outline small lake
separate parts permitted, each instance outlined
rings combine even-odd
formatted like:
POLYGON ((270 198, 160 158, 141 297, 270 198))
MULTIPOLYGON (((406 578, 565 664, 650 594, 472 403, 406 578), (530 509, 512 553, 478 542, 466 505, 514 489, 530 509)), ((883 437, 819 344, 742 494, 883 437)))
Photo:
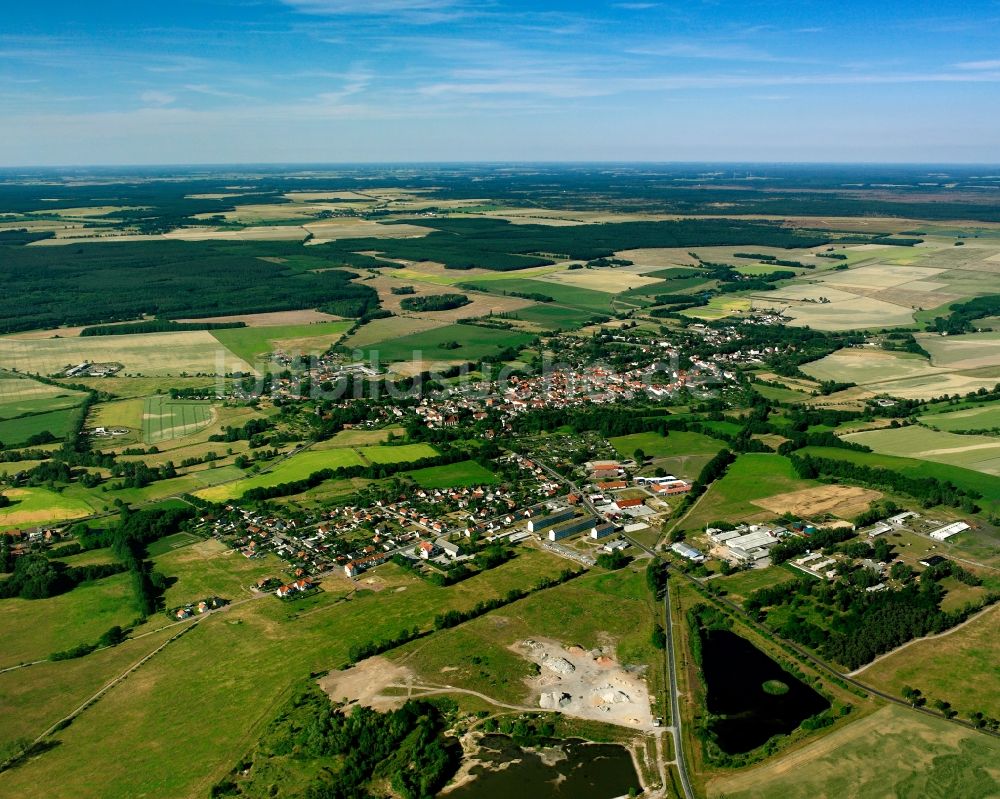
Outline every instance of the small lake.
POLYGON ((702 632, 702 650, 703 672, 708 691, 707 706, 711 714, 721 717, 712 724, 720 748, 730 754, 744 753, 764 744, 771 736, 791 733, 807 718, 828 709, 830 703, 812 688, 785 671, 780 665, 747 640, 727 630, 708 630, 702 632))
POLYGON ((610 799, 627 795, 630 788, 641 791, 641 787, 630 753, 622 745, 596 744, 574 739, 551 741, 535 750, 522 750, 508 735, 485 735, 479 742, 480 750, 477 759, 483 764, 473 766, 470 772, 475 778, 445 795, 449 799, 510 799, 517 796, 526 799, 564 799, 584 797, 588 799, 610 799))

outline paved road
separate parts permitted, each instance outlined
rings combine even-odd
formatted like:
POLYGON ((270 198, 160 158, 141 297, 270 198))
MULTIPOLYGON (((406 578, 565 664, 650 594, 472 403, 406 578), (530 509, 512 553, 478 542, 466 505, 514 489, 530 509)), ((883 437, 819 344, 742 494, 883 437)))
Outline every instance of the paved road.
POLYGON ((694 799, 695 794, 689 780, 683 746, 682 721, 679 704, 679 693, 676 675, 676 667, 673 638, 673 623, 670 604, 670 588, 669 583, 664 593, 664 608, 666 616, 665 624, 666 642, 666 660, 669 679, 669 687, 671 715, 671 728, 674 740, 674 749, 677 767, 681 783, 686 799, 694 799))

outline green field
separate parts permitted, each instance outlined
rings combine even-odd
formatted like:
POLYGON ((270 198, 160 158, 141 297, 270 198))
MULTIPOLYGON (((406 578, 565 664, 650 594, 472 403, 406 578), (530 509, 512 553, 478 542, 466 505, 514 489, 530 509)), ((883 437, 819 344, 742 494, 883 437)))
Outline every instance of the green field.
POLYGON ((124 573, 79 585, 70 592, 46 599, 28 600, 13 598, 0 600, 0 637, 4 642, 0 656, 0 668, 47 657, 51 653, 68 649, 81 644, 94 642, 113 625, 125 626, 138 616, 134 601, 134 595, 129 575, 124 573))
POLYGON ((137 443, 142 439, 143 421, 143 416, 149 400, 136 397, 107 402, 100 402, 93 406, 88 414, 86 424, 87 428, 104 427, 120 427, 129 428, 133 433, 127 436, 114 438, 114 443, 118 445, 129 443, 137 443))
POLYGON ((142 417, 143 441, 148 444, 156 444, 191 435, 208 426, 214 419, 212 406, 209 402, 174 400, 164 395, 156 395, 146 399, 142 417))
POLYGON ((641 448, 647 457, 660 458, 689 455, 714 455, 724 447, 724 442, 696 433, 680 431, 671 431, 666 437, 654 432, 639 433, 608 439, 612 445, 623 458, 631 458, 637 448, 641 448))
POLYGON ((546 330, 561 329, 565 330, 578 328, 586 323, 596 315, 594 312, 552 304, 543 303, 508 313, 508 317, 535 324, 546 330))
POLYGON ((29 399, 15 400, 7 402, 0 400, 0 420, 8 420, 28 414, 40 414, 78 407, 82 398, 81 394, 68 394, 68 395, 29 399))
POLYGON ((295 351, 288 354, 297 354, 301 351, 310 352, 323 352, 353 325, 351 321, 333 321, 307 324, 219 329, 212 331, 213 336, 226 348, 247 362, 252 363, 260 356, 265 356, 274 350, 284 348, 283 342, 288 342, 295 351))
POLYGON ((463 288, 498 294, 509 294, 513 292, 525 294, 541 294, 551 297, 560 304, 592 312, 609 313, 611 309, 611 300, 613 295, 602 291, 597 291, 549 281, 518 278, 512 278, 499 281, 477 279, 459 284, 463 288))
POLYGON ((844 727, 786 756, 731 776, 720 777, 709 783, 708 796, 712 799, 815 799, 819 797, 837 797, 841 799, 883 799, 887 797, 947 797, 951 799, 986 799, 997 796, 997 764, 1000 760, 1000 743, 996 738, 957 726, 942 719, 924 716, 904 707, 888 706, 865 718, 844 727))
POLYGON ((594 648, 611 643, 616 647, 618 661, 627 665, 650 667, 651 689, 655 691, 659 656, 650 643, 653 617, 649 594, 641 569, 628 568, 617 572, 588 575, 484 616, 460 627, 439 632, 432 647, 420 641, 409 644, 392 653, 391 659, 412 669, 428 682, 438 683, 446 673, 448 685, 480 692, 504 702, 519 704, 524 701, 524 680, 536 673, 534 664, 510 650, 510 646, 527 638, 543 636, 571 645, 594 648))
POLYGON ((372 430, 368 429, 343 429, 330 439, 319 442, 313 446, 313 450, 319 450, 350 446, 358 446, 383 444, 391 434, 399 437, 403 436, 405 432, 403 428, 399 426, 372 430))
POLYGON ((761 588, 768 587, 791 581, 796 579, 796 575, 785 568, 778 566, 770 566, 762 569, 752 569, 748 571, 741 571, 731 575, 717 578, 717 584, 726 590, 728 594, 741 600, 746 598, 749 594, 761 588))
POLYGON ((839 351, 818 360, 806 364, 801 367, 803 372, 820 381, 832 380, 856 383, 860 385, 876 384, 911 377, 918 377, 933 373, 933 369, 926 358, 918 354, 901 352, 867 351, 850 349, 839 351))
POLYGON ((123 364, 123 373, 156 376, 191 374, 225 374, 237 371, 250 372, 250 365, 227 350, 206 330, 162 333, 37 339, 16 339, 0 336, 0 363, 23 371, 46 375, 61 374, 67 366, 86 362, 123 364))
MULTIPOLYGON (((115 799, 138 796, 203 796, 243 757, 297 681, 343 664, 351 645, 394 634, 417 625, 427 629, 434 616, 450 608, 468 609, 481 600, 504 595, 513 587, 527 588, 567 567, 564 560, 540 551, 526 551, 515 560, 444 590, 405 573, 389 563, 368 577, 380 591, 360 591, 349 601, 342 600, 355 586, 342 578, 330 578, 316 597, 287 605, 268 595, 210 616, 115 688, 57 735, 59 745, 0 777, 4 794, 18 795, 44 782, 46 796, 79 799, 115 799), (104 732, 112 728, 129 746, 109 748, 104 732), (211 741, 211 746, 192 746, 192 741, 211 741)), ((32 675, 0 676, 4 715, 18 722, 9 726, 14 735, 37 734, 126 666, 95 659, 95 655, 32 675), (80 676, 79 665, 102 665, 99 673, 80 676)), ((245 579, 233 573, 220 582, 199 585, 193 592, 232 592, 232 581, 245 579)), ((123 654, 128 665, 142 654, 136 641, 123 654)), ((238 555, 219 555, 220 562, 237 564, 238 555)), ((178 556, 196 549, 197 545, 174 552, 178 556)), ((143 651, 156 648, 152 640, 143 651)))
POLYGON ((508 347, 518 348, 531 341, 534 336, 519 332, 468 325, 452 324, 384 341, 361 348, 363 359, 386 363, 415 360, 434 361, 474 361, 496 355, 508 347), (461 345, 454 349, 440 346, 457 341, 461 345))
POLYGON ((71 431, 76 415, 73 408, 59 410, 0 421, 0 442, 6 446, 17 446, 23 444, 34 435, 50 431, 57 439, 62 439, 71 431))
POLYGON ((997 663, 1000 659, 1000 638, 996 634, 1000 613, 996 605, 968 624, 944 635, 913 643, 864 669, 857 679, 874 687, 899 695, 904 685, 919 688, 931 703, 936 699, 947 701, 965 718, 971 712, 980 711, 995 718, 1000 716, 1000 682, 996 678, 997 663))
POLYGON ((363 460, 378 464, 412 462, 438 455, 437 450, 429 444, 415 443, 390 446, 375 446, 361 447, 356 450, 363 460))
POLYGON ((252 488, 269 487, 303 479, 320 470, 364 465, 362 460, 355 450, 347 448, 324 450, 308 450, 294 455, 280 462, 273 470, 254 476, 246 477, 233 482, 198 491, 197 496, 216 502, 236 498, 252 488))
POLYGON ((980 403, 958 410, 927 414, 918 418, 921 423, 936 429, 949 432, 972 430, 991 430, 995 428, 1000 428, 1000 401, 989 403, 980 403))
POLYGON ((210 538, 156 553, 150 552, 158 571, 174 579, 164 594, 164 606, 170 608, 212 596, 217 596, 233 601, 250 596, 250 588, 263 578, 274 577, 285 580, 290 577, 288 566, 275 555, 269 554, 262 558, 248 559, 217 541, 210 538))
POLYGON ((817 447, 807 447, 799 452, 819 457, 845 460, 857 464, 889 469, 915 477, 930 477, 951 482, 957 486, 979 492, 984 498, 979 502, 988 508, 1000 506, 1000 478, 991 475, 952 465, 876 453, 868 453, 839 448, 817 447))
POLYGON ((754 383, 753 390, 765 398, 777 402, 795 403, 802 402, 810 398, 810 394, 792 389, 754 383))
POLYGON ((61 410, 78 406, 86 395, 81 392, 59 386, 55 386, 17 375, 0 372, 0 420, 7 420, 27 414, 35 414, 61 410))
POLYGON ((736 521, 758 516, 771 518, 774 514, 752 504, 754 500, 818 485, 816 481, 799 479, 795 474, 790 459, 774 454, 748 453, 739 456, 722 479, 714 483, 682 525, 683 529, 691 530, 700 528, 716 520, 736 521))
POLYGON ((470 460, 452 464, 424 468, 404 473, 410 478, 422 487, 428 489, 497 484, 499 481, 495 474, 475 462, 470 460))
POLYGON ((991 475, 1000 476, 1000 438, 981 435, 964 435, 929 429, 920 425, 911 425, 904 427, 883 429, 841 436, 845 440, 864 445, 879 453, 936 462, 958 466, 991 475))
POLYGON ((0 530, 33 526, 64 521, 89 515, 94 511, 92 505, 69 492, 60 493, 46 488, 34 487, 8 489, 2 492, 13 501, 11 505, 0 510, 0 530))

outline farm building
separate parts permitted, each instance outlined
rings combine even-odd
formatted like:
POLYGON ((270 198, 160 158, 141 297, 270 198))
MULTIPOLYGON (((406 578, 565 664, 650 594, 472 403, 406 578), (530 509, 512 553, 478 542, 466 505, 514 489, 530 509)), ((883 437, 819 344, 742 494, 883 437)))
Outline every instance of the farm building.
POLYGON ((779 539, 771 528, 755 525, 747 526, 744 525, 732 532, 738 533, 734 536, 723 533, 710 534, 712 540, 723 545, 728 551, 729 556, 740 563, 756 566, 764 566, 769 564, 769 552, 772 547, 777 544, 779 539))
POLYGON ((548 531, 548 537, 550 541, 556 541, 582 531, 593 528, 596 521, 595 517, 591 516, 583 516, 563 523, 553 527, 548 531))
POLYGON ((566 508, 544 516, 531 519, 528 523, 527 528, 530 532, 537 533, 543 531, 560 523, 573 518, 574 512, 573 508, 566 508))
POLYGON ((695 563, 702 563, 705 559, 705 555, 698 550, 682 542, 676 542, 671 545, 671 550, 677 554, 695 563))
POLYGON ((964 522, 954 522, 954 523, 944 526, 930 533, 929 536, 934 539, 939 541, 943 541, 963 531, 970 529, 970 526, 964 522))
POLYGON ((590 537, 594 539, 600 539, 611 535, 615 529, 615 525, 611 522, 604 522, 596 525, 590 530, 590 537))
POLYGON ((867 535, 870 539, 889 532, 893 530, 893 527, 885 522, 879 522, 867 531, 867 535))

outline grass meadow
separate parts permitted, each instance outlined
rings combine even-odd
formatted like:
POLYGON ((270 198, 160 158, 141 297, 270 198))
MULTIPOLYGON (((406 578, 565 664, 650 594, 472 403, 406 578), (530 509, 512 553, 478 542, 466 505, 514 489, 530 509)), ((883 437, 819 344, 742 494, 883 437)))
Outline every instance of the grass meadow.
POLYGON ((58 439, 62 439, 71 431, 75 416, 74 407, 62 410, 58 410, 10 419, 0 420, 0 442, 7 446, 15 446, 23 444, 28 441, 31 437, 42 433, 49 432, 58 439))
POLYGON ((499 482, 496 475, 476 462, 470 460, 451 464, 428 467, 408 472, 404 474, 424 489, 444 488, 495 484, 499 482))
POLYGON ((942 463, 982 472, 989 475, 1000 476, 1000 437, 980 435, 963 435, 931 429, 920 425, 911 425, 903 427, 883 429, 846 435, 842 436, 845 440, 864 445, 879 453, 942 463))
POLYGON ((799 479, 795 474, 789 459, 775 454, 747 453, 739 456, 722 479, 714 483, 700 500, 696 508, 682 523, 682 528, 688 530, 700 529, 714 520, 723 519, 731 521, 752 520, 757 517, 770 518, 773 514, 752 503, 755 500, 819 485, 816 481, 799 479))
POLYGON ((708 784, 709 799, 813 799, 829 795, 845 799, 882 799, 886 797, 987 797, 996 795, 996 764, 1000 758, 1000 743, 997 739, 903 707, 887 706, 865 718, 844 727, 785 756, 729 776, 719 777, 708 784))
POLYGON ((26 527, 69 520, 89 515, 93 512, 93 506, 84 499, 68 491, 60 492, 40 487, 12 488, 1 492, 12 501, 11 505, 0 510, 0 530, 26 527))
POLYGON ((657 693, 662 669, 657 667, 661 657, 650 641, 655 610, 642 571, 637 565, 613 573, 595 572, 541 594, 532 596, 455 628, 436 633, 431 646, 425 641, 416 641, 392 653, 391 659, 414 670, 423 679, 481 693, 511 704, 524 704, 527 690, 523 680, 537 673, 534 664, 510 650, 510 646, 527 638, 543 636, 589 649, 612 643, 616 647, 618 660, 625 665, 645 666, 651 694, 657 693))
POLYGON ((903 685, 919 688, 931 703, 936 699, 948 701, 963 717, 974 711, 981 711, 993 717, 1000 717, 1000 682, 996 678, 997 663, 1000 658, 1000 638, 995 634, 1000 620, 1000 609, 995 605, 964 626, 943 635, 913 643, 869 666, 857 677, 864 683, 899 696, 903 685))
MULTIPOLYGON (((467 609, 480 600, 504 595, 513 587, 531 588, 542 576, 559 574, 567 562, 545 552, 528 550, 507 564, 448 588, 437 588, 388 564, 356 584, 332 577, 309 603, 285 604, 268 595, 210 616, 164 650, 56 735, 60 744, 18 768, 0 775, 0 791, 17 795, 44 781, 47 796, 80 799, 114 799, 144 795, 171 796, 205 796, 250 748, 297 681, 343 664, 351 645, 396 634, 413 626, 428 627, 434 616, 450 608, 467 609), (129 746, 108 747, 106 731, 110 729, 129 746), (365 589, 345 600, 355 587, 365 589)), ((47 697, 45 714, 29 709, 35 725, 30 731, 18 720, 16 734, 36 733, 76 704, 122 668, 122 659, 111 665, 95 659, 100 653, 77 661, 67 661, 37 675, 44 688, 30 691, 35 676, 19 675, 20 692, 8 699, 4 718, 19 716, 22 705, 35 699, 42 690, 47 697), (103 666, 84 689, 78 674, 79 666, 103 666)), ((125 644, 134 652, 128 662, 138 658, 137 646, 125 644)))
POLYGON ((898 471, 914 477, 932 477, 944 481, 949 481, 960 487, 978 491, 983 497, 980 503, 988 508, 1000 506, 1000 478, 987 474, 958 466, 884 454, 860 452, 841 448, 815 447, 806 447, 800 453, 826 458, 846 460, 853 463, 898 471))
POLYGON ((302 352, 322 352, 338 340, 354 323, 348 321, 333 321, 310 324, 288 325, 261 327, 229 328, 212 331, 213 336, 226 348, 249 363, 276 350, 282 350, 295 354, 302 352))
MULTIPOLYGON (((473 361, 494 356, 510 346, 516 348, 532 341, 532 335, 514 331, 459 324, 451 324, 395 338, 390 338, 361 348, 361 357, 366 360, 376 360, 382 363, 416 360, 433 361, 473 361), (451 347, 455 342, 460 346, 451 347)), ((357 345, 353 340, 349 345, 357 345)))

